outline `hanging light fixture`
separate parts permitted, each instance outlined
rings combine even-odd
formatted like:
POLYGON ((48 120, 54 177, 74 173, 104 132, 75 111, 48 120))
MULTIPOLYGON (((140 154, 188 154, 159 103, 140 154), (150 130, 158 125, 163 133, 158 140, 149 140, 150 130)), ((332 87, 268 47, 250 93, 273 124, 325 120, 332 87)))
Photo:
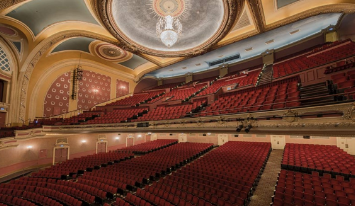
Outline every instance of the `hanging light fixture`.
POLYGON ((159 20, 156 25, 156 32, 158 36, 165 45, 169 48, 173 46, 177 41, 179 36, 182 32, 182 25, 179 19, 174 17, 170 15, 168 15, 164 17, 160 17, 159 20))

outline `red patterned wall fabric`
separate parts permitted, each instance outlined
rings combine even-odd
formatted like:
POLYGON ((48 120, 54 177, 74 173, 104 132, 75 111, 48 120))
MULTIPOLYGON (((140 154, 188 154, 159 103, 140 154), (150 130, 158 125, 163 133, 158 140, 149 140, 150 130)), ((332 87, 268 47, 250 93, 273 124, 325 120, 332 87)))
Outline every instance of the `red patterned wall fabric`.
POLYGON ((44 103, 44 117, 48 117, 68 112, 69 107, 70 85, 70 72, 67 72, 59 77, 53 82, 51 86, 47 92, 46 97, 44 103))
POLYGON ((105 102, 110 100, 111 77, 93 72, 91 71, 84 70, 83 73, 83 77, 81 81, 79 81, 78 102, 78 109, 87 110, 100 103, 105 102))
POLYGON ((129 94, 129 82, 126 82, 121 80, 117 80, 116 83, 116 98, 124 96, 128 94, 129 94))

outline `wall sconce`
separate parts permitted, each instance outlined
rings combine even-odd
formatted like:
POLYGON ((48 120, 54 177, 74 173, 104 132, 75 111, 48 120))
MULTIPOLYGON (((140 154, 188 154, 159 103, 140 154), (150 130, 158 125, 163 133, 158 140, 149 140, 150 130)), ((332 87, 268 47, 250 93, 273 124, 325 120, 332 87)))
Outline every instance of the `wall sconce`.
POLYGON ((84 143, 88 142, 85 140, 80 141, 83 143, 84 143))
POLYGON ((27 149, 32 149, 34 147, 32 146, 27 146, 27 149))
POLYGON ((115 137, 115 140, 119 140, 121 138, 119 137, 115 137))
POLYGON ((139 135, 136 136, 139 137, 139 138, 143 136, 139 134, 139 135))

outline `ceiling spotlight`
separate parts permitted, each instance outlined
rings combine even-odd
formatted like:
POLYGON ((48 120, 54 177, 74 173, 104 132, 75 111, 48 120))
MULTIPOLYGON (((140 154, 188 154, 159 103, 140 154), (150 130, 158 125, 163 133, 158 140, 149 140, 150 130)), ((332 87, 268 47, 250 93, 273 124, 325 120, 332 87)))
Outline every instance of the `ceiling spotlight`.
POLYGON ((252 127, 253 126, 249 125, 245 128, 245 132, 248 133, 249 133, 249 132, 252 127))
POLYGON ((239 125, 236 130, 237 132, 241 132, 241 131, 243 127, 243 125, 239 125))

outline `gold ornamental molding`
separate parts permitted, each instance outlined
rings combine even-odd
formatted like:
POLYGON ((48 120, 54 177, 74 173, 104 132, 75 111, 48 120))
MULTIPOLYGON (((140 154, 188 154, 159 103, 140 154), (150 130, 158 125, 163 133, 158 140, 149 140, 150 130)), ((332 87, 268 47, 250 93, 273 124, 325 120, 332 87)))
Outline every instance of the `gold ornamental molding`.
POLYGON ((29 0, 1 0, 0 3, 0 11, 8 8, 16 4, 27 1, 29 0))
POLYGON ((303 108, 296 108, 292 110, 281 110, 264 112, 246 113, 217 116, 191 118, 187 118, 171 120, 153 121, 149 122, 150 127, 146 128, 137 127, 137 122, 131 123, 102 124, 100 125, 79 125, 45 126, 42 128, 47 132, 55 132, 60 131, 65 133, 100 132, 110 132, 114 131, 129 132, 133 131, 138 132, 145 132, 149 130, 151 132, 167 132, 171 131, 178 132, 207 132, 221 132, 236 133, 236 129, 241 123, 245 126, 249 125, 253 126, 249 133, 258 134, 269 134, 310 135, 327 136, 331 135, 336 136, 355 136, 355 123, 354 119, 355 113, 355 103, 345 103, 342 104, 303 108), (331 111, 335 111, 344 112, 344 116, 317 118, 302 118, 298 115, 316 111, 320 112, 331 111), (348 119, 347 111, 351 111, 352 117, 348 119), (264 117, 279 117, 277 118, 268 120, 264 117))
POLYGON ((208 40, 202 44, 194 48, 182 51, 160 51, 148 48, 144 46, 140 45, 133 41, 120 30, 114 22, 112 15, 111 6, 113 0, 105 0, 99 1, 97 0, 98 12, 99 10, 100 17, 104 25, 113 36, 119 40, 118 46, 128 51, 139 55, 143 54, 147 54, 155 56, 168 57, 190 57, 200 55, 208 52, 212 46, 216 44, 226 36, 229 32, 234 24, 235 19, 239 19, 244 7, 244 1, 236 0, 223 0, 225 11, 222 23, 217 32, 208 40))
POLYGON ((305 11, 306 12, 299 13, 291 17, 282 19, 282 20, 269 24, 265 25, 265 30, 267 31, 272 30, 285 25, 304 19, 312 16, 329 13, 354 13, 355 11, 355 4, 348 4, 342 3, 344 4, 338 4, 322 6, 305 11))
POLYGON ((54 45, 59 42, 69 38, 78 37, 86 37, 95 39, 103 41, 108 43, 115 44, 115 42, 110 38, 99 35, 86 31, 80 31, 74 30, 76 31, 72 31, 62 32, 57 34, 49 38, 42 42, 32 51, 31 56, 28 57, 22 69, 19 79, 19 88, 20 92, 19 99, 20 103, 18 113, 19 111, 19 120, 25 121, 26 115, 26 110, 28 91, 28 87, 31 76, 33 71, 35 67, 38 62, 47 51, 54 45))

